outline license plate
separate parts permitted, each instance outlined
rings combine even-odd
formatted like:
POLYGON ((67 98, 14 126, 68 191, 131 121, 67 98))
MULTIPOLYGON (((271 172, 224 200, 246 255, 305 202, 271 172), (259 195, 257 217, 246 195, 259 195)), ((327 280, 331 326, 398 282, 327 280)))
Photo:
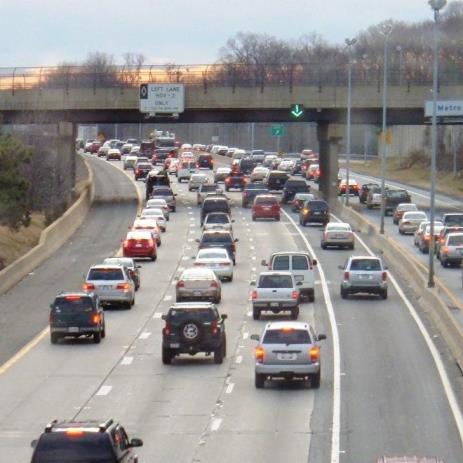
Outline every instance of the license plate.
POLYGON ((202 292, 200 291, 193 291, 193 295, 196 296, 201 296, 202 292))
POLYGON ((321 212, 317 211, 316 212, 315 210, 314 215, 321 215, 321 212))
POLYGON ((277 356, 278 360, 287 361, 291 361, 296 360, 297 356, 296 354, 292 353, 278 353, 277 356))
POLYGON ((170 347, 173 348, 179 348, 180 346, 180 344, 178 343, 170 343, 170 347))
POLYGON ((344 238, 344 235, 340 234, 336 234, 332 237, 335 239, 340 239, 344 238))
POLYGON ((304 276, 302 275, 295 275, 295 281, 298 282, 302 281, 304 280, 304 276))
POLYGON ((271 207, 270 207, 264 206, 266 207, 262 207, 263 210, 271 210, 271 207))
POLYGON ((79 328, 77 327, 69 327, 68 330, 69 333, 77 333, 79 332, 79 328))
POLYGON ((371 275, 365 274, 367 275, 359 275, 359 279, 364 280, 370 280, 372 279, 372 275, 371 275))
POLYGON ((279 303, 277 302, 271 302, 270 305, 272 307, 278 307, 279 305, 279 303))
POLYGON ((105 290, 111 290, 112 288, 112 286, 110 285, 104 285, 100 287, 100 289, 105 290))
POLYGON ((141 248, 142 246, 142 244, 136 244, 135 247, 137 248, 141 248))

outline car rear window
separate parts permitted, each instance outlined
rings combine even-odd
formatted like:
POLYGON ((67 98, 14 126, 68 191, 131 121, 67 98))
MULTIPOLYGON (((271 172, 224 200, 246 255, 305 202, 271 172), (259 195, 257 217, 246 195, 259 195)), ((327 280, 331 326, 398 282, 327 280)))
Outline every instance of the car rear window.
POLYGON ((64 463, 68 462, 72 463, 81 462, 104 463, 113 463, 116 459, 108 436, 104 433, 84 433, 77 438, 76 436, 70 436, 64 432, 48 433, 42 435, 37 444, 32 461, 32 463, 64 463))
POLYGON ((263 188, 263 185, 258 183, 249 183, 245 186, 245 190, 257 190, 268 191, 268 189, 267 188, 263 188))
POLYGON ((287 329, 271 329, 266 331, 262 342, 265 344, 307 344, 311 343, 309 332, 307 330, 297 329, 293 329, 289 328, 287 329))
POLYGON ((121 269, 108 269, 101 268, 97 269, 91 269, 88 276, 88 280, 124 280, 124 276, 121 269))
POLYGON ((60 297, 56 298, 53 305, 53 310, 56 311, 67 314, 67 313, 84 312, 91 312, 93 309, 92 301, 90 297, 80 296, 68 296, 60 297))
POLYGON ((215 209, 218 210, 227 211, 229 208, 228 202, 224 199, 225 200, 214 200, 210 201, 206 199, 203 204, 203 209, 206 210, 211 210, 215 209))
POLYGON ((326 202, 322 201, 309 201, 307 205, 310 209, 317 209, 315 210, 323 209, 327 209, 328 207, 326 202))
POLYGON ((460 235, 456 236, 449 236, 448 239, 448 245, 453 246, 458 246, 463 245, 463 235, 460 235))
POLYGON ((270 205, 277 204, 277 200, 276 198, 266 197, 262 198, 258 197, 255 200, 255 204, 264 205, 270 205))
POLYGON ((207 184, 203 184, 202 186, 201 184, 200 191, 203 192, 215 192, 217 188, 217 186, 215 185, 207 184))
POLYGON ((308 260, 306 256, 293 256, 292 259, 292 264, 293 270, 307 270, 309 269, 309 265, 308 260))
POLYGON ((289 176, 286 173, 282 172, 272 172, 269 174, 269 178, 286 178, 289 176))
POLYGON ((293 288, 293 283, 292 278, 288 275, 262 275, 259 280, 259 288, 293 288))
POLYGON ((206 223, 214 223, 227 224, 229 223, 229 219, 228 215, 224 214, 209 214, 206 219, 206 223))
POLYGON ((307 186, 306 182, 297 180, 287 180, 286 184, 285 182, 285 187, 298 188, 307 188, 307 186))
POLYGON ((165 189, 161 189, 157 190, 153 190, 152 195, 153 196, 171 196, 173 195, 172 191, 165 189))
POLYGON ((227 234, 204 234, 202 239, 202 243, 208 244, 213 243, 230 243, 232 240, 231 236, 227 234))
POLYGON ((377 271, 381 270, 381 265, 379 261, 380 260, 372 259, 355 259, 351 261, 351 263, 350 270, 355 271, 359 270, 360 271, 377 271))
POLYGON ((212 309, 208 308, 203 308, 189 307, 187 308, 176 309, 174 308, 170 309, 169 314, 170 317, 181 316, 187 316, 185 317, 194 316, 198 316, 202 318, 206 318, 209 319, 214 318, 218 318, 218 314, 217 310, 212 309))
POLYGON ((275 256, 273 261, 273 265, 272 266, 273 270, 277 270, 288 271, 289 269, 289 256, 275 256))
POLYGON ((445 218, 445 224, 448 225, 459 225, 463 226, 463 214, 454 215, 447 215, 445 218))
POLYGON ((403 198, 408 197, 408 193, 406 191, 394 190, 390 190, 386 192, 386 195, 392 198, 403 198))

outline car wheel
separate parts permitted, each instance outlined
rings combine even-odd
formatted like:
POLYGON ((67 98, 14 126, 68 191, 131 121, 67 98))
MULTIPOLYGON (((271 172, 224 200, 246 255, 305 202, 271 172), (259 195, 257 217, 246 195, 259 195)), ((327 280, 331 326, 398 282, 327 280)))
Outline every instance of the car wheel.
POLYGON ((217 364, 222 364, 223 362, 223 347, 221 344, 214 352, 214 363, 217 364))
POLYGON ((157 246, 160 247, 161 247, 162 243, 160 239, 158 243, 157 241, 157 246))
POLYGON ((215 304, 219 304, 221 301, 221 297, 219 294, 219 296, 213 299, 213 303, 215 304))
POLYGON ((106 336, 106 332, 105 323, 102 328, 101 335, 102 338, 105 338, 106 336))
POLYGON ((259 320, 261 312, 258 308, 253 308, 253 319, 255 320, 259 320))
POLYGON ((172 361, 172 353, 170 349, 165 347, 162 347, 162 363, 166 365, 170 365, 172 361))
POLYGON ((228 279, 229 282, 232 282, 233 280, 233 273, 228 279))
POLYGON ((280 221, 280 215, 278 215, 275 219, 276 221, 280 221))
POLYGON ((315 300, 315 295, 314 290, 310 290, 310 291, 307 296, 309 302, 314 302, 315 300))
POLYGON ((310 375, 310 383, 312 388, 314 389, 318 389, 320 386, 321 372, 319 371, 320 372, 310 375))
POLYGON ((327 245, 325 243, 321 243, 321 248, 325 250, 327 249, 327 245))
POLYGON ((227 353, 226 336, 224 333, 222 345, 223 353, 223 358, 226 358, 227 353))
POLYGON ((398 230, 399 234, 404 235, 404 231, 399 228, 398 230))
POLYGON ((176 212, 176 207, 173 207, 172 212, 176 212))
POLYGON ((292 309, 291 312, 291 320, 297 320, 297 319, 299 315, 299 308, 295 308, 297 309, 292 309))
POLYGON ((153 255, 151 258, 151 259, 153 262, 156 261, 157 257, 157 255, 153 255))
POLYGON ((51 344, 57 344, 59 340, 60 337, 59 336, 57 333, 51 333, 50 338, 51 344))
POLYGON ((447 267, 447 262, 443 259, 441 257, 440 263, 441 261, 441 266, 443 267, 447 267))
POLYGON ((341 287, 341 289, 340 294, 342 299, 347 299, 348 295, 348 294, 347 290, 341 287))
POLYGON ((264 388, 265 384, 265 379, 266 379, 265 375, 261 374, 255 373, 255 388, 260 389, 264 388))
POLYGON ((253 214, 252 217, 252 221, 256 221, 256 218, 253 214))
POLYGON ((349 247, 350 250, 354 250, 355 246, 354 244, 351 244, 349 247))
POLYGON ((101 332, 99 331, 93 334, 93 342, 97 344, 101 342, 101 332))
POLYGON ((382 291, 381 295, 382 299, 386 300, 388 296, 388 292, 387 289, 386 289, 382 291))
POLYGON ((130 305, 133 306, 135 305, 135 297, 134 297, 131 302, 130 305))

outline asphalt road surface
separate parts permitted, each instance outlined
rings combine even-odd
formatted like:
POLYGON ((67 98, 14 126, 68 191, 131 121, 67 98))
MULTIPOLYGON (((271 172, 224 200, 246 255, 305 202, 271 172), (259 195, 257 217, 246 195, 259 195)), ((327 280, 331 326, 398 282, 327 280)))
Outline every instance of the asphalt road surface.
MULTIPOLYGON (((441 455, 447 463, 462 463, 463 449, 455 418, 462 419, 457 405, 451 408, 441 375, 402 293, 391 284, 388 301, 366 296, 342 300, 339 295, 341 271, 337 268, 353 251, 320 250, 320 228, 300 227, 292 222, 293 214, 284 215, 281 222, 251 221, 251 211, 240 207, 240 193, 232 193, 235 237, 239 238, 233 283, 224 283, 219 311, 227 314, 227 358, 221 366, 204 356, 182 357, 169 366, 161 363, 161 316, 175 299, 174 278, 185 268, 191 266, 200 232, 196 193, 188 193, 186 184, 174 184, 178 202, 177 212, 171 214, 157 262, 142 262, 142 283, 132 310, 107 310, 107 338, 99 345, 84 341, 51 345, 46 335, 0 371, 0 462, 29 462, 31 451, 29 444, 52 418, 114 418, 123 423, 130 435, 143 438, 144 446, 138 450, 140 462, 274 462, 345 463, 374 462, 377 456, 387 454, 441 455), (272 251, 304 249, 314 247, 321 271, 317 278, 315 303, 301 305, 300 319, 312 322, 318 332, 329 335, 322 348, 322 378, 320 390, 307 389, 306 385, 274 382, 261 391, 254 388, 254 342, 249 339, 250 334, 261 332, 266 320, 254 321, 249 310, 249 281, 261 271, 260 260, 267 259, 272 251)), ((134 204, 115 204, 96 208, 72 241, 77 244, 73 254, 66 254, 67 247, 44 264, 43 279, 28 278, 0 300, 1 315, 12 307, 26 315, 8 330, 15 333, 24 324, 29 326, 19 342, 5 340, 6 357, 47 326, 49 304, 58 289, 78 289, 87 266, 115 253, 135 210, 134 204)), ((132 186, 127 176, 112 180, 120 163, 110 166, 104 161, 93 159, 94 169, 118 198, 129 194, 118 189, 132 186)), ((367 253, 357 241, 355 254, 367 253)))

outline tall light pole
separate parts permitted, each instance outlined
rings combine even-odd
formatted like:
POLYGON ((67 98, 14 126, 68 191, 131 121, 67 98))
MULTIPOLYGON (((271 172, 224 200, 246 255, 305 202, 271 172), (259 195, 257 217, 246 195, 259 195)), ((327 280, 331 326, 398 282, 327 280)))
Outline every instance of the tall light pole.
POLYGON ((344 39, 348 49, 348 88, 347 111, 347 120, 346 151, 346 182, 345 203, 346 207, 349 204, 350 188, 349 180, 350 174, 351 141, 351 111, 352 89, 352 47, 357 41, 355 38, 351 39, 344 39))
POLYGON ((429 262, 428 287, 435 287, 434 276, 434 250, 435 246, 434 235, 435 205, 436 171, 437 145, 437 118, 436 114, 437 106, 438 76, 438 30, 439 12, 446 4, 446 0, 429 0, 428 2, 434 13, 433 33, 434 51, 433 74, 433 102, 432 125, 432 144, 431 167, 431 181, 430 204, 430 231, 429 262))
POLYGON ((399 54, 399 86, 402 86, 403 78, 403 47, 399 45, 395 47, 397 48, 396 49, 399 54))
POLYGON ((384 36, 384 52, 383 75, 383 99, 382 122, 382 134, 381 139, 382 143, 381 146, 382 150, 381 163, 381 204, 380 227, 380 234, 384 234, 385 204, 385 179, 386 157, 386 144, 387 100, 387 85, 388 51, 388 40, 392 30, 393 26, 391 21, 385 21, 382 26, 381 31, 384 36))

